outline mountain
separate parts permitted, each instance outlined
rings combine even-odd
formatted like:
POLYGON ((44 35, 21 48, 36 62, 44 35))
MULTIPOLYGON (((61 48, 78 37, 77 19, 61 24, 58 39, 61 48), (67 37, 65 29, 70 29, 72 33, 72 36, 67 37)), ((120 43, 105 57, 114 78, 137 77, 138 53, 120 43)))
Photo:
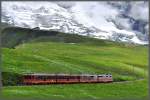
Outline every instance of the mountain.
POLYGON ((106 3, 102 3, 101 6, 99 3, 95 2, 90 4, 87 2, 82 3, 80 2, 74 3, 73 2, 71 6, 64 5, 60 3, 52 2, 22 2, 2 2, 2 21, 3 23, 7 23, 13 26, 17 26, 25 28, 38 28, 41 30, 51 30, 68 33, 72 33, 102 39, 107 39, 115 41, 124 42, 134 43, 139 44, 148 44, 148 42, 147 35, 140 34, 139 32, 124 28, 122 29, 119 27, 123 26, 116 22, 116 19, 117 18, 117 20, 122 20, 121 17, 114 17, 113 15, 118 16, 119 16, 117 10, 115 9, 110 10, 112 5, 113 6, 115 5, 112 3, 106 5, 106 3), (104 10, 106 11, 96 12, 100 10, 104 10), (100 8, 105 8, 106 9, 102 9, 100 8))

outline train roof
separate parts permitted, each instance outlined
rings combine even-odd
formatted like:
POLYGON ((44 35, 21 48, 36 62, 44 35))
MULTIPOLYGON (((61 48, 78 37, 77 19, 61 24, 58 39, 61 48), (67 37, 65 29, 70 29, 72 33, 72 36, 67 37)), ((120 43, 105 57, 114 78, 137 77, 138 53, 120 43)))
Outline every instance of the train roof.
POLYGON ((24 76, 28 75, 41 76, 53 76, 57 75, 66 76, 113 76, 110 74, 55 74, 41 73, 28 73, 23 75, 26 75, 24 76))

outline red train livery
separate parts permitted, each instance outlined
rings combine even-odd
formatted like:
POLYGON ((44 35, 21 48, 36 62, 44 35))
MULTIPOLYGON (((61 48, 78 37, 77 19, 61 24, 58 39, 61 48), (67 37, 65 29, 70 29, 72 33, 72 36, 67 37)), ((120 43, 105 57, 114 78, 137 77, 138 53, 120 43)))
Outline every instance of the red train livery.
POLYGON ((27 85, 42 84, 63 84, 67 83, 65 84, 74 83, 106 83, 113 82, 112 75, 108 74, 98 75, 91 75, 87 74, 77 75, 61 74, 25 74, 27 75, 23 75, 23 84, 27 85))

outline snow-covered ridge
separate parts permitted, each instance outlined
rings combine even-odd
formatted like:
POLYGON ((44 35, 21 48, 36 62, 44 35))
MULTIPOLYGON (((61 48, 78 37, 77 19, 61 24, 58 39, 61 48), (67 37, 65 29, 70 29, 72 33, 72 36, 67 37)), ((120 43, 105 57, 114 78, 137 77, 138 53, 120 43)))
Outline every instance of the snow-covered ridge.
POLYGON ((141 44, 147 44, 148 42, 149 41, 144 41, 139 39, 137 36, 135 31, 128 30, 124 29, 121 29, 117 28, 115 24, 111 21, 108 20, 110 19, 114 19, 114 16, 118 16, 118 14, 117 9, 114 9, 110 12, 113 14, 109 14, 109 9, 111 9, 111 6, 105 4, 101 5, 97 4, 99 3, 90 3, 92 4, 78 2, 73 6, 69 8, 65 8, 53 2, 2 2, 2 22, 8 23, 12 25, 21 27, 32 28, 38 27, 43 30, 54 30, 69 33, 74 33, 82 35, 87 35, 96 38, 105 39, 109 39, 114 41, 118 41, 134 43, 141 44), (94 12, 101 10, 105 10, 105 12, 94 12), (105 7, 103 7, 103 6, 107 6, 107 9, 100 9, 105 7))

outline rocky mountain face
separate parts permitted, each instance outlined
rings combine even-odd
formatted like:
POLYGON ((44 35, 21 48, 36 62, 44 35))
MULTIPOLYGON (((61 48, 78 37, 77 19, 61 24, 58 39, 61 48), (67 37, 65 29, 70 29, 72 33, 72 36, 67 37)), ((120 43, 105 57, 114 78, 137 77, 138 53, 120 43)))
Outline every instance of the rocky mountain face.
MULTIPOLYGON (((37 27, 42 30, 53 30, 67 33, 71 33, 90 36, 91 37, 103 39, 109 39, 115 41, 127 42, 132 43, 143 44, 147 44, 148 42, 148 35, 142 34, 140 32, 129 29, 130 27, 126 28, 125 29, 123 24, 118 22, 117 23, 116 18, 118 18, 117 20, 123 20, 122 17, 115 17, 111 15, 104 16, 105 13, 105 11, 103 12, 104 14, 97 15, 97 13, 102 13, 98 12, 94 13, 93 11, 97 10, 97 12, 100 8, 98 3, 94 3, 90 5, 82 3, 78 3, 68 4, 69 6, 65 5, 65 6, 60 4, 62 3, 58 3, 52 2, 44 3, 22 2, 12 2, 14 3, 6 2, 2 2, 2 21, 3 23, 7 23, 13 26, 17 26, 27 28, 37 28, 37 27), (97 16, 101 16, 102 17, 97 17, 97 16), (37 6, 32 6, 35 5, 37 6)), ((107 3, 111 5, 111 6, 106 5, 109 7, 114 6, 112 3, 107 3)), ((116 16, 118 16, 118 12, 112 11, 114 12, 116 16)), ((131 20, 134 18, 130 18, 131 20)))

